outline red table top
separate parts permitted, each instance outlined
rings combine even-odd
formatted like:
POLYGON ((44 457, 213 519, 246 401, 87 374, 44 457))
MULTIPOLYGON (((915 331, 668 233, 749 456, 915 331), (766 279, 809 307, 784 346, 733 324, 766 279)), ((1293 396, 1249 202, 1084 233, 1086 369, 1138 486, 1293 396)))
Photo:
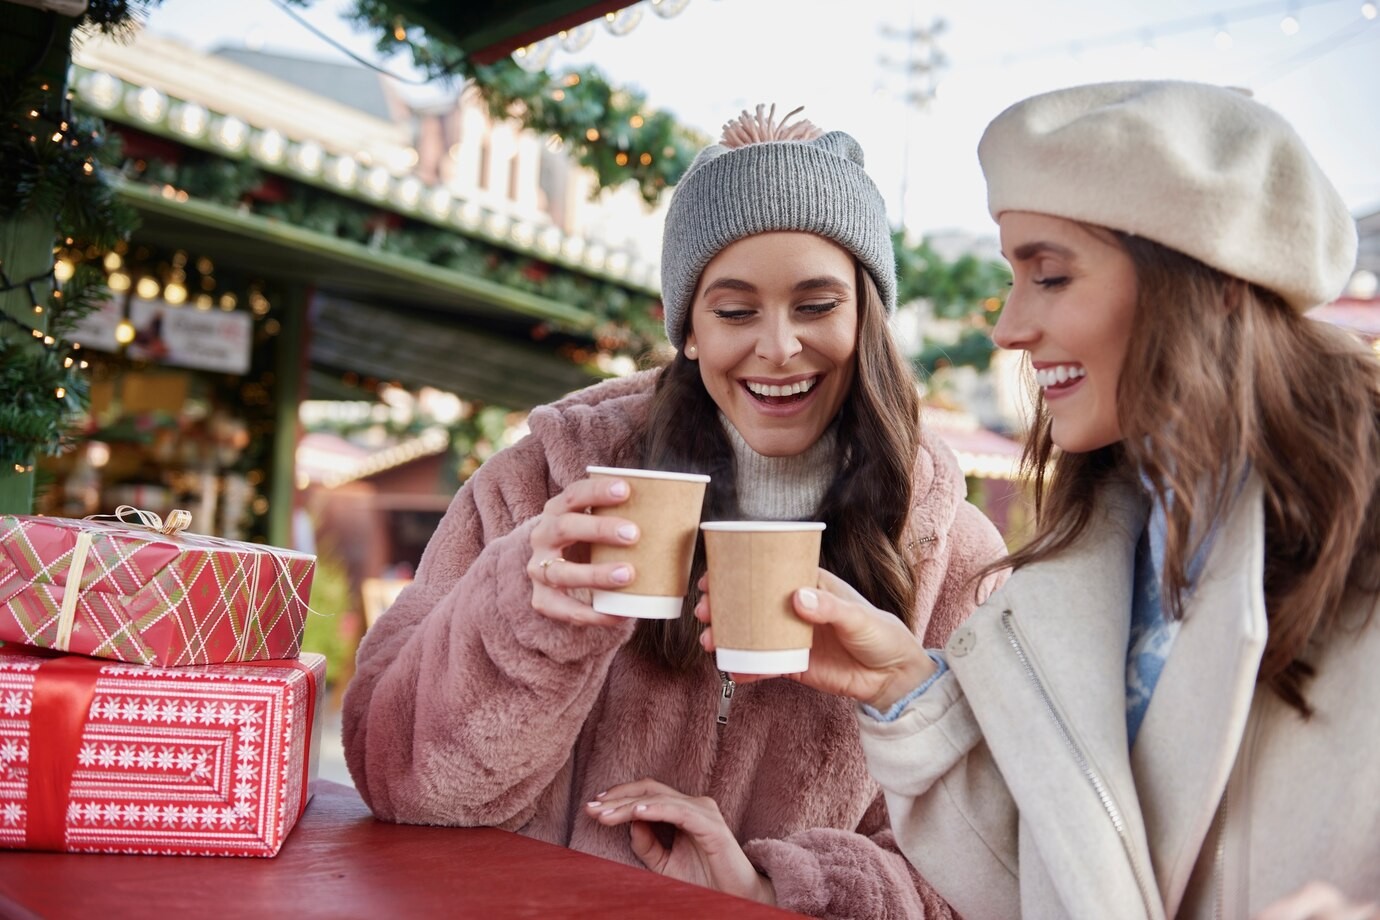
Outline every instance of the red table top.
POLYGON ((493 828, 445 828, 393 825, 376 821, 353 788, 322 781, 308 809, 276 858, 170 857, 0 852, 0 918, 149 918, 175 920, 187 915, 202 918, 365 918, 410 917, 507 918, 783 918, 797 915, 493 828))

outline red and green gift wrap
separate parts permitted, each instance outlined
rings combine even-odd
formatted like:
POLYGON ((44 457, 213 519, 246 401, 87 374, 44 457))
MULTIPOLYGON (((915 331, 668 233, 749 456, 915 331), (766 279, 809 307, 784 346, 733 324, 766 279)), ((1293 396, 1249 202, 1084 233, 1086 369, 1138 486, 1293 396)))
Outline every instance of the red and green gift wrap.
POLYGON ((128 523, 12 515, 0 516, 0 640, 134 663, 175 666, 296 657, 305 623, 316 557, 288 550, 183 533, 172 536, 128 523))
POLYGON ((7 646, 0 650, 0 848, 161 855, 274 856, 305 808, 314 784, 320 722, 318 700, 325 676, 325 657, 309 653, 296 660, 174 668, 150 668, 7 646))

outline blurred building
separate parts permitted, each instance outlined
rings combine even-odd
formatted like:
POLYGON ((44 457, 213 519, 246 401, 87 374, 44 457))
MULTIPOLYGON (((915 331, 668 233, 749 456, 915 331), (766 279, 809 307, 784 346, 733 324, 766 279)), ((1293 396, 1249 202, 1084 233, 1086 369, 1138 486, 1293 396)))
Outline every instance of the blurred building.
MULTIPOLYGON (((131 502, 158 512, 188 506, 199 531, 284 544, 292 537, 299 404, 305 399, 376 400, 383 385, 446 390, 476 404, 521 409, 556 397, 631 364, 614 358, 634 334, 630 324, 656 327, 657 261, 644 255, 661 222, 630 190, 590 201, 591 177, 544 139, 489 118, 476 99, 461 93, 427 108, 413 107, 368 70, 243 51, 204 53, 143 33, 127 44, 91 36, 76 50, 72 105, 104 119, 121 148, 116 192, 143 222, 128 245, 102 260, 112 298, 74 334, 91 363, 93 401, 83 447, 46 463, 40 511, 75 515, 131 502)), ((59 254, 58 275, 79 270, 91 255, 70 249, 59 254)))

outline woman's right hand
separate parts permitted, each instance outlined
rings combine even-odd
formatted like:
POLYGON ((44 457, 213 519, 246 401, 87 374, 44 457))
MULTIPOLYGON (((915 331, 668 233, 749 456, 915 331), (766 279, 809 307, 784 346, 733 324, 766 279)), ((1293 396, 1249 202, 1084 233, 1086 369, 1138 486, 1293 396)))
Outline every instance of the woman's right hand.
MULTIPOLYGON (((874 607, 845 581, 820 568, 817 588, 798 588, 793 597, 794 610, 800 618, 815 625, 808 671, 787 676, 828 693, 849 697, 883 711, 927 680, 936 668, 919 641, 898 618, 874 607)), ((713 652, 712 607, 705 578, 699 583, 703 595, 694 613, 701 621, 712 625, 700 637, 705 648, 713 652)), ((754 679, 744 674, 743 682, 754 679)))
POLYGON ((591 589, 620 589, 631 581, 634 573, 630 563, 590 564, 589 545, 593 543, 626 546, 636 543, 640 535, 637 526, 625 519, 588 513, 591 508, 615 506, 625 501, 630 493, 628 484, 621 479, 587 478, 572 483, 547 501, 530 538, 532 553, 526 568, 533 587, 533 608, 550 619, 580 625, 611 626, 626 622, 624 618, 599 613, 590 606, 591 589))

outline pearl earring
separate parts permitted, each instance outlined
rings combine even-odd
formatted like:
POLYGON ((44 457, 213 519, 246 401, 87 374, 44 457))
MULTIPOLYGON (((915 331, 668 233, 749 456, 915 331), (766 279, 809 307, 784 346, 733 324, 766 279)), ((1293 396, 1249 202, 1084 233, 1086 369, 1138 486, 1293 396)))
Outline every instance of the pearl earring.
POLYGON ((693 344, 685 346, 684 353, 687 358, 694 361, 698 355, 698 348, 693 344))

